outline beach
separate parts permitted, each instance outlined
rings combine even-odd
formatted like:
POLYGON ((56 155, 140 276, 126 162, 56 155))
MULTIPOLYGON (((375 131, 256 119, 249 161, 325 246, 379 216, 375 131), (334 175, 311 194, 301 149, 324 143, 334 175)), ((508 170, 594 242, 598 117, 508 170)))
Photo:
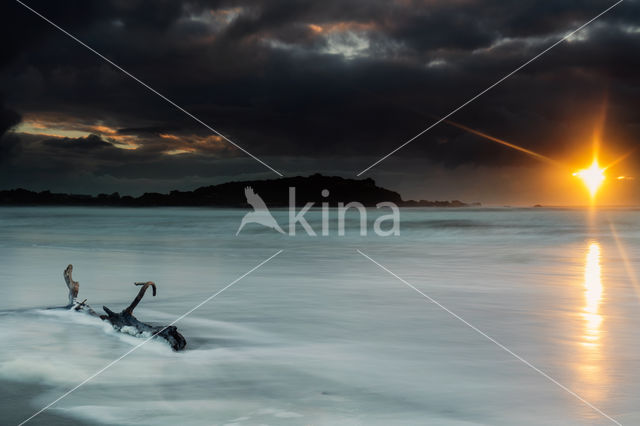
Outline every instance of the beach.
MULTIPOLYGON (((175 324, 188 341, 185 352, 173 352, 162 340, 146 343, 33 419, 31 424, 254 425, 258 424, 371 425, 398 424, 482 425, 605 425, 612 422, 565 389, 569 390, 625 425, 640 422, 636 398, 640 391, 639 300, 633 268, 640 256, 640 230, 635 209, 562 209, 530 208, 402 209, 400 236, 359 235, 357 217, 347 216, 347 235, 289 236, 255 225, 234 236, 245 211, 232 209, 168 208, 0 207, 0 341, 0 386, 3 390, 2 418, 16 425, 140 343, 140 339, 118 333, 101 320, 61 309, 68 295, 61 273, 68 264, 74 264, 74 279, 80 282, 79 297, 101 313, 103 304, 116 312, 126 308, 138 291, 132 282, 153 280, 158 286, 157 297, 147 294, 134 313, 142 321, 166 325, 279 251, 284 251, 175 324)), ((321 211, 306 214, 310 224, 320 229, 321 211)), ((276 209, 273 216, 284 225, 288 212, 276 209)))

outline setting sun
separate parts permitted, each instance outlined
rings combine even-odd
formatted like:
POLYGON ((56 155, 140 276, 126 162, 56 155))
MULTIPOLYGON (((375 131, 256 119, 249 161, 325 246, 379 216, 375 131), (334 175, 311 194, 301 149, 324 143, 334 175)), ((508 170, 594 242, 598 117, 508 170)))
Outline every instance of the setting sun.
POLYGON ((585 169, 580 170, 577 172, 573 173, 573 175, 581 178, 588 189, 592 197, 594 197, 596 193, 606 178, 604 174, 605 168, 601 168, 598 163, 597 159, 594 159, 590 167, 585 169))

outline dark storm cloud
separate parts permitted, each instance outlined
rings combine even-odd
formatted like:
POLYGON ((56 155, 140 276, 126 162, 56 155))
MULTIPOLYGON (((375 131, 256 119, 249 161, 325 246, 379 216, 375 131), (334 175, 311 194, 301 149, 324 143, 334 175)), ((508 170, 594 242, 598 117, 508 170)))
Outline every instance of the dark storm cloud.
POLYGON ((156 135, 169 132, 180 130, 180 128, 172 128, 164 126, 150 126, 146 127, 142 127, 124 128, 117 129, 117 134, 128 135, 156 135))
MULTIPOLYGON (((322 158, 337 157, 362 158, 362 168, 374 157, 385 154, 611 4, 610 0, 505 2, 496 0, 410 1, 333 0, 323 1, 151 1, 51 2, 34 0, 27 3, 258 156, 322 158)), ((21 161, 26 173, 31 161, 41 163, 39 152, 62 157, 80 152, 89 153, 82 170, 125 178, 159 178, 163 172, 175 179, 195 173, 202 177, 214 174, 205 164, 220 166, 220 158, 235 158, 239 153, 207 139, 208 131, 14 2, 3 2, 1 8, 3 47, 0 56, 2 88, 7 94, 6 104, 37 124, 59 122, 94 135, 29 143, 21 161), (118 144, 134 141, 139 148, 125 152, 118 144), (108 127, 112 133, 101 133, 91 127, 108 127)), ((563 155, 592 131, 591 125, 605 99, 609 106, 607 128, 622 152, 635 143, 640 123, 638 68, 640 5, 635 1, 626 1, 570 42, 559 46, 456 115, 454 120, 553 157, 563 155)), ((501 166, 526 163, 532 160, 443 123, 395 155, 410 158, 421 157, 450 168, 465 165, 501 166)))
POLYGON ((19 152, 20 144, 20 139, 16 136, 7 132, 20 122, 21 118, 18 113, 4 106, 2 98, 0 98, 0 165, 8 161, 8 160, 19 152))
POLYGON ((17 112, 7 108, 3 105, 2 98, 0 98, 0 137, 4 136, 7 131, 16 125, 21 121, 21 116, 17 112))
POLYGON ((112 144, 103 140, 100 136, 94 135, 93 134, 83 138, 65 138, 49 139, 42 141, 43 145, 59 149, 84 153, 88 151, 102 150, 105 149, 114 148, 112 144))

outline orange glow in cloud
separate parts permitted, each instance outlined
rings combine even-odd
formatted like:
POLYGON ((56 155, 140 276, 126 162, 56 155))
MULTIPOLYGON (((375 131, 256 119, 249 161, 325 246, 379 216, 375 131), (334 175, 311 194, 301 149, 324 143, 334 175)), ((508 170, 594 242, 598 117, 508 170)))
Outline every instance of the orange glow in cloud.
POLYGON ((54 115, 42 117, 30 116, 17 126, 15 132, 53 138, 85 138, 92 134, 100 136, 118 148, 125 149, 135 149, 139 147, 138 139, 136 135, 125 135, 119 134, 117 129, 101 124, 89 124, 75 121, 71 118, 54 115))
POLYGON ((162 133, 163 134, 159 134, 160 137, 164 139, 168 139, 178 141, 182 140, 178 136, 170 134, 166 134, 162 133))
POLYGON ((233 150, 234 148, 228 146, 220 136, 216 135, 201 136, 197 135, 179 135, 164 133, 158 135, 163 139, 171 141, 170 149, 165 150, 164 153, 168 155, 174 155, 194 153, 216 153, 224 151, 233 150))
POLYGON ((197 149, 190 147, 186 147, 184 148, 174 149, 166 151, 164 151, 164 154, 171 155, 188 154, 195 153, 197 149))
POLYGON ((316 24, 308 24, 307 27, 312 31, 317 34, 323 34, 339 32, 356 31, 369 31, 375 28, 375 25, 372 23, 367 23, 352 21, 342 21, 338 22, 327 23, 322 25, 316 24))
POLYGON ((91 126, 96 132, 104 134, 108 134, 112 135, 113 134, 117 134, 117 130, 103 125, 97 125, 95 126, 91 126))

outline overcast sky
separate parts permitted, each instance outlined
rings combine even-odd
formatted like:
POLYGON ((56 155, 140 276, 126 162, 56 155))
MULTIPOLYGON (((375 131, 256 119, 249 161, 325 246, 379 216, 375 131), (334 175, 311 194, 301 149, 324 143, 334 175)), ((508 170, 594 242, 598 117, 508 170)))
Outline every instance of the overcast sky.
MULTIPOLYGON (((29 0, 24 2, 287 176, 318 172, 353 177, 366 167, 614 3, 614 1, 340 0, 306 1, 160 1, 118 0, 57 2, 29 0)), ((0 7, 2 46, 0 61, 0 187, 90 193, 119 191, 125 194, 190 188, 232 180, 275 178, 275 174, 122 73, 19 4, 5 0, 0 7)), ((571 172, 591 163, 594 134, 601 139, 600 158, 604 166, 637 146, 640 133, 640 3, 626 0, 602 17, 451 117, 453 121, 550 157, 568 168, 549 164, 443 122, 363 175, 410 198, 441 199, 522 204, 534 203, 581 204, 587 193, 571 172)), ((603 202, 639 203, 640 151, 608 170, 603 202)))

